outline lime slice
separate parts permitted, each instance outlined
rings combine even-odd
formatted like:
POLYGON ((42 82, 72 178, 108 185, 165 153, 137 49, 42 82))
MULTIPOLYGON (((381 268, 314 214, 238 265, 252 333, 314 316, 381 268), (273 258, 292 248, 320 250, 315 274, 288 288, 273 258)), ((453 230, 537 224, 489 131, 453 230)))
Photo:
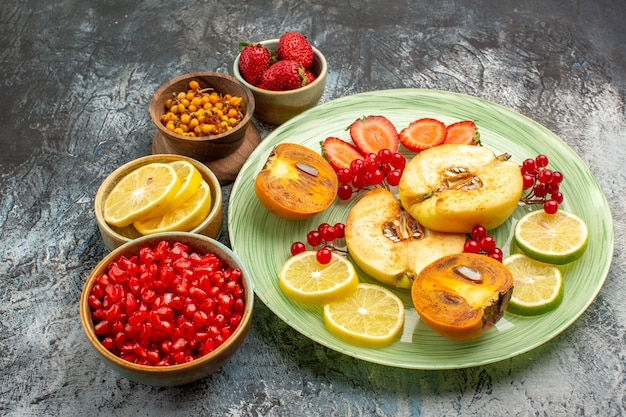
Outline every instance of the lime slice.
POLYGON ((562 274, 556 266, 539 262, 523 254, 515 254, 504 259, 503 264, 508 267, 514 278, 514 290, 506 311, 515 314, 526 316, 533 316, 546 313, 558 307, 563 299, 563 285, 562 274))
POLYGON ((343 298, 355 290, 358 284, 358 277, 352 264, 343 256, 333 254, 331 261, 327 264, 320 264, 317 260, 315 251, 306 251, 290 258, 282 267, 279 276, 279 284, 281 289, 287 296, 296 301, 309 304, 325 304, 343 298))
POLYGON ((572 262, 580 258, 586 249, 588 238, 588 229, 586 223, 579 217, 571 213, 561 210, 554 214, 548 214, 541 209, 527 214, 519 220, 515 227, 514 238, 516 245, 525 253, 532 258, 545 263, 560 265, 572 262))
POLYGON ((342 299, 324 306, 324 322, 329 331, 339 338, 353 344, 368 347, 381 347, 390 344, 401 333, 404 322, 404 306, 402 302, 394 293, 379 285, 360 283, 354 292, 342 299))

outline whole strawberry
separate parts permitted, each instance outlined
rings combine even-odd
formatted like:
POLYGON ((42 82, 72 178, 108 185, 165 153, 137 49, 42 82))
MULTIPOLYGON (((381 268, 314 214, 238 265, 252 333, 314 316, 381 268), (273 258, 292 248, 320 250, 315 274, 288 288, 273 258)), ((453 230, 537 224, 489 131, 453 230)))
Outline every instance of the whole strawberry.
POLYGON ((312 46, 304 35, 298 32, 285 32, 279 39, 277 50, 277 55, 280 60, 294 60, 300 62, 303 67, 307 69, 312 65, 314 57, 312 46))
POLYGON ((272 57, 270 51, 265 47, 259 44, 239 43, 243 48, 240 55, 239 62, 239 70, 244 80, 251 84, 256 86, 261 82, 263 72, 272 64, 272 57))
POLYGON ((262 78, 261 85, 268 90, 282 91, 300 88, 306 84, 306 79, 305 70, 299 62, 294 60, 280 60, 273 64, 263 73, 262 78))

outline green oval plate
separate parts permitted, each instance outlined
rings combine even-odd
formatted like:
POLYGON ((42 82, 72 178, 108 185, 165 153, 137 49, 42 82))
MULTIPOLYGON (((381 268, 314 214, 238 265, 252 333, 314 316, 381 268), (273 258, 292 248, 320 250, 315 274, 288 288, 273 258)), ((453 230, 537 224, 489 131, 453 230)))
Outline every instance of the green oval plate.
MULTIPOLYGON (((613 254, 613 224, 606 199, 597 181, 581 159, 560 139, 541 125, 504 107, 470 96, 434 90, 399 89, 364 93, 337 99, 315 107, 283 124, 262 141, 245 163, 233 186, 229 204, 228 224, 232 248, 249 269, 256 294, 276 315, 305 336, 331 349, 370 362, 408 369, 451 369, 481 365, 503 360, 524 353, 545 343, 569 327, 592 303, 606 279, 613 254), (389 346, 382 348, 363 348, 346 343, 330 334, 323 323, 322 308, 298 305, 283 295, 278 284, 279 269, 288 258, 290 245, 295 241, 305 241, 307 232, 322 223, 344 222, 355 198, 347 202, 336 200, 331 207, 314 218, 304 221, 287 221, 270 214, 259 202, 254 193, 254 180, 275 145, 282 142, 299 143, 321 153, 320 143, 329 135, 349 140, 348 126, 358 118, 374 114, 385 115, 400 130, 417 118, 434 117, 446 123, 467 119, 476 121, 483 145, 492 149, 498 154, 508 152, 517 163, 543 152, 550 158, 550 167, 565 174, 562 188, 565 198, 562 208, 577 214, 587 222, 590 232, 588 248, 581 259, 563 268, 565 291, 564 301, 556 310, 536 318, 523 318, 506 313, 496 326, 479 339, 461 342, 447 339, 435 333, 419 320, 408 291, 393 289, 406 305, 405 329, 401 337, 389 346)), ((520 206, 507 222, 491 233, 506 256, 511 252, 512 229, 516 221, 530 209, 526 206, 520 206)), ((360 271, 360 281, 378 283, 360 271)))

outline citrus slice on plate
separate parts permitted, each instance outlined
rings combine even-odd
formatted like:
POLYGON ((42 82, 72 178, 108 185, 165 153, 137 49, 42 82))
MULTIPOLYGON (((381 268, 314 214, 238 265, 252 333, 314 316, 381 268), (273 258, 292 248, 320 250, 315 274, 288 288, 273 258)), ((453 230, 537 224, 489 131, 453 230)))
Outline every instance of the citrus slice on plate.
POLYGON ((308 304, 325 304, 343 298, 355 290, 358 284, 358 277, 352 264, 343 256, 334 254, 328 264, 320 264, 317 260, 315 251, 305 251, 288 259, 280 270, 279 283, 281 290, 290 298, 296 301, 308 304))
POLYGON ((561 271, 555 266, 537 261, 524 254, 514 254, 504 259, 503 264, 508 267, 514 278, 514 286, 513 293, 507 308, 507 312, 520 315, 529 316, 544 314, 558 307, 563 299, 563 283, 561 271))
POLYGON ((203 178, 199 170, 190 162, 183 160, 176 160, 169 163, 175 170, 180 180, 181 184, 179 191, 174 198, 173 207, 177 206, 188 200, 191 196, 195 194, 203 178))
POLYGON ((328 330, 337 337, 352 344, 369 347, 381 347, 389 344, 402 332, 404 321, 404 304, 393 292, 381 286, 373 284, 360 283, 354 292, 342 299, 324 306, 324 321, 328 330))
POLYGON ((561 210, 553 214, 549 214, 542 210, 538 210, 529 213, 522 217, 515 226, 514 237, 516 245, 525 253, 532 258, 545 263, 561 265, 575 261, 582 256, 586 248, 588 239, 588 227, 582 219, 571 213, 561 210))
POLYGON ((206 218, 210 211, 212 202, 210 186, 202 179, 198 188, 194 194, 187 200, 172 210, 159 217, 143 220, 139 220, 133 223, 134 227, 143 235, 151 234, 160 232, 177 231, 190 231, 201 223, 206 218))
POLYGON ((174 168, 168 164, 155 162, 144 165, 132 171, 122 178, 113 188, 104 201, 103 216, 106 222, 114 226, 121 227, 127 226, 139 219, 148 215, 159 215, 167 211, 180 187, 180 180, 174 168))

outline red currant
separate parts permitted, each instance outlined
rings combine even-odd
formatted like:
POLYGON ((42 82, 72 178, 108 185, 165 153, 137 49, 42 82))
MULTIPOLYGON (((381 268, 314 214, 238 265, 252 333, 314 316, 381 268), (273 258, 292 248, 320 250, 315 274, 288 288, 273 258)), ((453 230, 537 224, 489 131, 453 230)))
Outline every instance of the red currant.
POLYGON ((338 179, 338 180, 340 184, 347 184, 351 182, 352 178, 352 173, 350 169, 344 168, 342 168, 336 171, 338 179))
POLYGON ((316 258, 319 263, 323 265, 330 263, 330 262, 332 258, 332 254, 331 250, 325 247, 323 248, 318 250, 316 254, 316 258))
POLYGON ((531 174, 533 177, 536 172, 536 164, 534 159, 529 158, 529 159, 524 160, 521 166, 522 175, 523 174, 531 174))
POLYGON ((351 197, 353 193, 352 187, 348 184, 341 184, 338 189, 337 191, 337 195, 339 199, 344 200, 349 200, 351 197))
POLYGON ((322 238, 327 242, 331 242, 337 238, 337 231, 334 226, 332 226, 328 225, 328 226, 324 228, 321 232, 322 238))
POLYGON ((309 232, 306 237, 308 244, 315 247, 322 243, 322 239, 323 239, 321 234, 318 230, 314 230, 309 232))
POLYGON ((479 253, 480 251, 480 244, 478 241, 474 240, 467 240, 464 245, 464 252, 471 253, 479 253))
POLYGON ((339 239, 343 239, 345 236, 345 224, 341 223, 336 223, 334 226, 334 227, 337 232, 337 238, 339 239))
POLYGON ((381 149, 378 153, 377 155, 377 159, 379 163, 384 164, 389 164, 392 162, 393 158, 393 153, 388 149, 381 149))
POLYGON ((391 186, 397 186, 399 183, 402 175, 402 171, 398 169, 396 169, 388 173, 386 179, 387 179, 387 183, 391 186))
POLYGON ((535 184, 535 179, 534 175, 528 174, 524 174, 522 178, 523 180, 523 189, 528 189, 532 188, 535 184))
POLYGON ((390 161, 390 165, 397 169, 403 170, 405 168, 406 164, 406 158, 400 153, 397 152, 392 155, 392 160, 390 161))
POLYGON ((479 241, 487 235, 487 231, 485 227, 481 225, 476 225, 473 229, 471 233, 472 239, 479 241))
POLYGON ((550 184, 552 180, 553 174, 553 173, 550 169, 544 168, 538 172, 537 177, 538 181, 544 184, 550 184))
POLYGON ((543 154, 540 154, 535 157, 536 166, 539 168, 542 168, 547 166, 549 162, 549 160, 547 156, 543 154))
POLYGON ((545 202, 543 207, 545 212, 548 214, 554 214, 558 211, 559 207, 559 203, 552 199, 545 202))
POLYGON ((294 242, 291 246, 290 251, 292 255, 293 256, 294 256, 305 251, 306 250, 306 246, 301 242, 294 242))

